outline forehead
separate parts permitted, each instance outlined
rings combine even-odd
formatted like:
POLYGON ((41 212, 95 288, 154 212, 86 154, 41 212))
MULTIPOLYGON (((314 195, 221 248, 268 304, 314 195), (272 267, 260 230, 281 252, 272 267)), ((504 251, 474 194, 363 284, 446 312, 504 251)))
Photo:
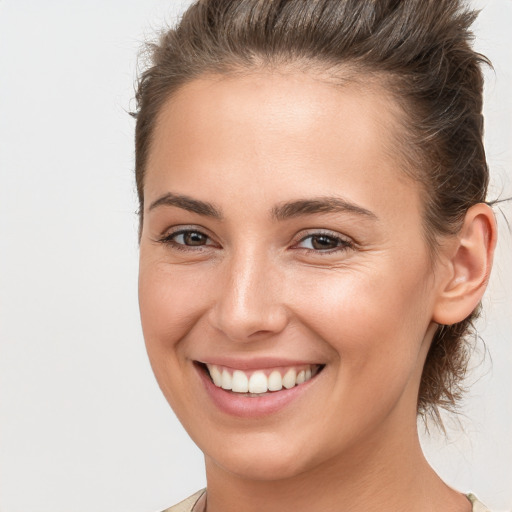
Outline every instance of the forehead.
POLYGON ((376 85, 363 85, 361 81, 348 81, 341 85, 335 85, 315 76, 302 73, 259 72, 237 76, 207 76, 187 84, 174 94, 162 108, 156 126, 148 162, 145 189, 146 204, 166 187, 187 189, 179 192, 203 191, 218 194, 225 185, 242 194, 251 183, 267 197, 272 196, 279 200, 277 191, 286 191, 288 195, 304 196, 305 192, 317 196, 349 190, 354 200, 369 201, 372 195, 382 196, 385 183, 392 195, 402 188, 409 197, 418 187, 401 170, 402 163, 396 143, 396 135, 400 127, 400 111, 390 97, 376 85))

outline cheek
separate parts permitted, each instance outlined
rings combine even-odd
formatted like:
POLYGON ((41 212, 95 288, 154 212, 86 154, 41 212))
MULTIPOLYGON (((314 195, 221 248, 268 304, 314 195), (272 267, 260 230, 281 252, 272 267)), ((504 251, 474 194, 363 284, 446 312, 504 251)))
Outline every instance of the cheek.
POLYGON ((186 382, 192 369, 190 365, 186 365, 182 353, 183 339, 206 308, 207 293, 201 293, 201 284, 192 267, 183 269, 178 272, 167 263, 146 259, 142 250, 139 277, 139 300, 141 321, 147 353, 154 373, 158 383, 167 399, 172 406, 179 409, 181 403, 192 399, 186 382))
POLYGON ((192 267, 177 269, 164 261, 158 261, 152 258, 146 258, 143 250, 141 250, 139 277, 139 301, 141 320, 145 343, 150 363, 157 381, 164 395, 173 409, 180 418, 186 417, 187 404, 195 402, 193 391, 189 384, 193 368, 183 356, 182 350, 184 343, 184 338, 206 309, 208 293, 204 293, 204 280, 200 279, 192 267))
POLYGON ((365 371, 374 371, 376 376, 393 372, 410 373, 414 368, 431 318, 429 301, 424 272, 414 268, 398 268, 391 265, 381 265, 374 271, 368 268, 333 272, 318 279, 305 278, 298 286, 304 291, 297 295, 303 323, 320 336, 335 352, 341 366, 345 368, 351 379, 372 378, 365 371))
POLYGON ((363 274, 351 271, 311 284, 311 280, 303 280, 308 294, 301 294, 301 321, 329 347, 331 354, 331 402, 321 416, 329 418, 330 430, 342 439, 357 438, 359 434, 380 425, 392 410, 402 410, 411 421, 415 421, 417 389, 424 362, 424 343, 430 320, 428 310, 428 293, 423 295, 417 291, 426 288, 418 271, 393 273, 391 267, 382 271, 363 274), (401 280, 394 278, 401 275, 401 280))
POLYGON ((163 262, 146 262, 141 254, 139 278, 139 302, 142 325, 146 342, 151 349, 155 345, 170 346, 177 343, 186 333, 189 327, 204 311, 208 302, 208 295, 202 274, 196 272, 193 266, 177 271, 170 264, 163 262))

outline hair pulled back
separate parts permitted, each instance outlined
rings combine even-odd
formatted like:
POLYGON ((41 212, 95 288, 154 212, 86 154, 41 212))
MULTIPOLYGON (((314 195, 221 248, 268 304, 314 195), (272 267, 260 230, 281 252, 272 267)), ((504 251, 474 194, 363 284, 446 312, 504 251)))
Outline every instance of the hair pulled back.
MULTIPOLYGON (((333 76, 348 74, 362 81, 373 78, 389 91, 403 112, 401 142, 397 151, 403 158, 405 171, 423 185, 425 235, 434 255, 439 236, 456 234, 469 207, 486 199, 488 172, 483 143, 482 90, 483 78, 480 65, 489 61, 471 48, 472 35, 470 27, 477 15, 460 0, 200 0, 192 4, 175 27, 163 33, 158 43, 149 45, 151 65, 141 74, 136 95, 136 181, 140 207, 141 223, 144 206, 144 175, 157 118, 162 106, 181 86, 205 74, 233 74, 292 65, 302 70, 321 70, 333 76)), ((462 322, 448 326, 439 326, 428 355, 423 372, 418 399, 418 413, 431 413, 439 420, 439 407, 453 409, 463 392, 462 380, 466 371, 472 322, 478 316, 476 311, 462 322)))

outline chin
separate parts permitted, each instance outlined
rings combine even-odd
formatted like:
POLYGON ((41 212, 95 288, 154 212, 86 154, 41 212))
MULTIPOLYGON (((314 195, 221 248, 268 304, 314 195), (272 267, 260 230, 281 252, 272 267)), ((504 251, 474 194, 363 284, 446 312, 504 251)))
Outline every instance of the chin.
POLYGON ((215 449, 208 451, 204 450, 207 468, 209 464, 213 464, 225 471, 244 479, 256 481, 273 481, 282 480, 294 477, 305 471, 309 467, 307 456, 304 452, 303 443, 299 446, 284 440, 279 441, 247 439, 241 443, 233 442, 225 446, 219 446, 215 449))

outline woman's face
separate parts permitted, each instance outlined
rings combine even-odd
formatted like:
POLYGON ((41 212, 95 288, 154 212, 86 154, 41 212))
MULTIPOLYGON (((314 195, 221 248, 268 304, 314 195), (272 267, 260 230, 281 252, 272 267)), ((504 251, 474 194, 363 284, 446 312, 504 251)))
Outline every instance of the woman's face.
POLYGON ((395 138, 398 113, 384 93, 355 84, 337 88, 307 75, 261 73, 243 77, 204 77, 184 86, 162 109, 149 158, 144 192, 145 208, 140 253, 140 305, 143 329, 151 364, 163 393, 209 463, 247 477, 262 479, 284 478, 380 446, 396 446, 415 431, 417 394, 422 369, 434 328, 432 317, 438 287, 423 234, 419 186, 404 175, 395 138))

